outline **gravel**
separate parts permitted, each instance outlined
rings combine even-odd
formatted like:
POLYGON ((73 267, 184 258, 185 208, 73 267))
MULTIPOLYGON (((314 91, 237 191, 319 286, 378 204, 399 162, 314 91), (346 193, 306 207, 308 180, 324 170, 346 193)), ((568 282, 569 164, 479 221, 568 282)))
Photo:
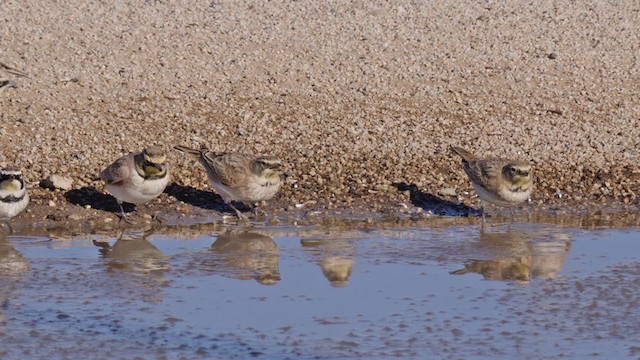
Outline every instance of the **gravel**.
MULTIPOLYGON (((459 145, 483 156, 523 157, 534 162, 537 181, 534 203, 603 202, 636 203, 640 189, 639 148, 640 144, 638 80, 640 73, 640 4, 628 2, 554 4, 523 1, 469 4, 455 1, 412 2, 406 1, 377 2, 187 1, 108 2, 63 0, 55 3, 28 0, 0 3, 1 40, 0 62, 29 74, 28 79, 0 71, 0 78, 15 81, 19 87, 0 92, 0 165, 16 165, 34 184, 54 173, 74 179, 74 189, 102 188, 96 174, 119 156, 155 143, 168 150, 174 181, 181 186, 208 189, 203 169, 170 148, 177 144, 229 151, 276 155, 287 162, 288 179, 273 207, 295 209, 295 204, 310 204, 319 209, 354 208, 376 209, 381 204, 408 202, 410 193, 398 190, 397 183, 413 184, 429 195, 446 188, 448 194, 474 193, 457 158, 448 152, 449 145, 459 145)), ((35 202, 59 196, 34 186, 35 202)))
POLYGON ((58 189, 63 190, 71 190, 73 183, 73 179, 68 177, 62 176, 55 174, 49 176, 40 183, 40 186, 47 189, 54 190, 58 189))

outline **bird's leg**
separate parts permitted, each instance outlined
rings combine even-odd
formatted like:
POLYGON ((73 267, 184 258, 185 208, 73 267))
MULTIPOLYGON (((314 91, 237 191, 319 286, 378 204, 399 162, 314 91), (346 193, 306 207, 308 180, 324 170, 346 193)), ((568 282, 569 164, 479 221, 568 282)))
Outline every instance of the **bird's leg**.
POLYGON ((118 202, 118 204, 120 208, 120 221, 124 221, 129 224, 135 224, 130 220, 129 220, 125 212, 123 207, 122 202, 118 202))
POLYGON ((509 208, 511 216, 511 222, 513 223, 515 220, 515 216, 513 208, 509 208))
POLYGON ((230 201, 227 205, 233 209, 236 213, 239 219, 244 222, 249 222, 249 219, 236 208, 235 208, 231 202, 230 201))
POLYGON ((257 202, 251 204, 254 216, 256 218, 261 215, 266 215, 265 211, 261 210, 259 207, 260 205, 264 205, 266 203, 264 202, 257 202))
POLYGON ((484 221, 480 223, 481 229, 480 227, 480 232, 483 233, 485 232, 485 228, 486 224, 484 221))
POLYGON ((14 230, 11 225, 9 221, 9 220, 3 222, 6 226, 8 230, 9 235, 14 233, 14 230))
POLYGON ((482 222, 486 222, 485 212, 484 207, 484 202, 481 201, 481 208, 482 222))
POLYGON ((160 223, 158 224, 163 224, 163 219, 158 216, 157 212, 153 211, 153 210, 150 205, 151 204, 147 204, 146 206, 148 210, 152 213, 151 215, 151 219, 154 221, 160 223))

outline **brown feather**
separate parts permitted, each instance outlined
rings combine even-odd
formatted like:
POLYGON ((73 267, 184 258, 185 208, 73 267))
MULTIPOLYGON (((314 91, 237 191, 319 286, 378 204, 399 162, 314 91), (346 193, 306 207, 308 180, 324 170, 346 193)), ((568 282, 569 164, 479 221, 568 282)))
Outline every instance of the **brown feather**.
POLYGON ((129 154, 118 159, 100 173, 100 178, 108 184, 116 184, 130 177, 130 168, 132 167, 133 157, 129 154))
POLYGON ((211 152, 207 152, 203 154, 205 162, 218 180, 224 185, 232 187, 243 186, 247 181, 249 177, 248 171, 250 163, 253 161, 254 157, 250 155, 230 153, 224 154, 211 152))
POLYGON ((472 160, 470 161, 465 161, 463 167, 470 180, 474 182, 478 185, 484 188, 496 188, 496 183, 501 175, 502 167, 504 165, 504 161, 500 160, 472 160))

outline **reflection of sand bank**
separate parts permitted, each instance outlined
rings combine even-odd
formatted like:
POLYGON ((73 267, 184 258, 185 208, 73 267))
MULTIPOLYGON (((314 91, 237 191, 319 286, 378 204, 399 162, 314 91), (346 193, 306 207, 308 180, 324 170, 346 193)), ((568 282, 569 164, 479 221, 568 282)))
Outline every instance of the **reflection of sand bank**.
POLYGON ((352 242, 344 238, 339 239, 301 239, 301 245, 306 249, 316 258, 323 273, 332 286, 337 287, 342 287, 347 285, 350 279, 355 261, 352 258, 354 251, 352 242))
POLYGON ((480 260, 472 259, 466 262, 464 269, 454 271, 450 274, 458 275, 470 273, 477 273, 490 280, 513 280, 526 281, 532 278, 552 279, 556 277, 564 265, 571 246, 570 238, 567 234, 551 232, 529 232, 514 230, 503 232, 494 232, 486 231, 482 228, 480 235, 480 241, 476 244, 479 251, 492 253, 497 255, 494 259, 480 260))
POLYGON ((279 270, 279 248, 275 242, 271 237, 257 233, 247 232, 240 233, 230 233, 219 236, 211 246, 211 250, 221 256, 217 267, 224 273, 228 273, 230 277, 241 279, 254 279, 261 284, 266 285, 272 285, 277 283, 281 278, 279 270))

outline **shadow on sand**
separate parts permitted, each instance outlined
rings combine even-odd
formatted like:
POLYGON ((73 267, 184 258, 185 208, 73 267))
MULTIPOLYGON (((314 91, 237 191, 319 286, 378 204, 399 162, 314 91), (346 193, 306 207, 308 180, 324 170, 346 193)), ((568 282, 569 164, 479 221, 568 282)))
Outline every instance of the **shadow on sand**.
MULTIPOLYGON (((89 187, 84 187, 67 191, 64 195, 67 200, 72 204, 84 207, 84 206, 88 205, 95 209, 120 214, 120 209, 115 198, 108 194, 103 193, 97 190, 94 186, 89 187)), ((123 203, 123 208, 126 214, 135 211, 135 205, 127 203, 123 203)))
POLYGON ((462 216, 460 217, 476 216, 481 214, 481 212, 462 203, 444 200, 432 194, 423 192, 414 184, 408 184, 403 182, 392 184, 400 191, 410 191, 410 199, 413 205, 421 208, 425 211, 430 211, 434 214, 444 216, 462 216))
MULTIPOLYGON (((166 193, 187 204, 209 210, 213 210, 221 213, 233 211, 229 206, 225 204, 221 196, 211 191, 197 189, 191 186, 185 186, 173 183, 165 189, 165 193, 166 193)), ((249 211, 251 208, 242 203, 233 203, 240 211, 249 211)))

